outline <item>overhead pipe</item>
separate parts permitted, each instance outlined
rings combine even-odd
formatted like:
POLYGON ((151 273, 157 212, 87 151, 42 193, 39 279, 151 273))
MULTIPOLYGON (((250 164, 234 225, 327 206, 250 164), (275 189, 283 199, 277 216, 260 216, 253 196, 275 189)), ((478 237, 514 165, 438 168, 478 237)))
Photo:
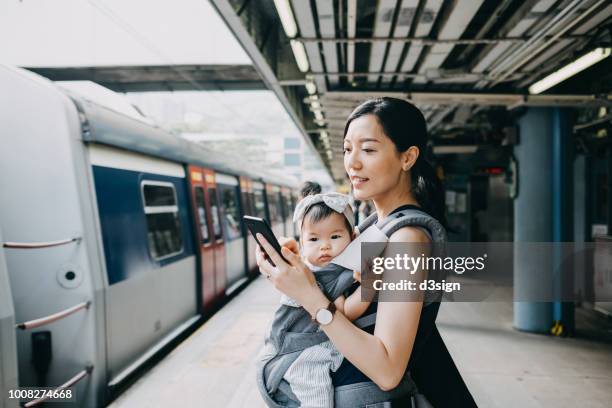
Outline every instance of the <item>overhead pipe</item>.
MULTIPOLYGON (((504 23, 504 36, 509 37, 520 37, 530 30, 539 19, 535 16, 550 15, 550 8, 554 2, 550 0, 530 0, 519 7, 517 11, 509 20, 504 23)), ((472 71, 481 73, 491 69, 490 66, 494 66, 500 63, 518 47, 513 47, 513 43, 498 43, 494 47, 489 47, 481 53, 480 57, 472 67, 472 71)), ((478 89, 480 89, 487 85, 487 81, 481 81, 474 86, 478 89)))
POLYGON ((566 26, 565 26, 556 34, 528 54, 521 60, 512 65, 510 69, 500 77, 494 81, 492 87, 514 73, 518 69, 534 58, 543 50, 553 42, 557 40, 566 32, 570 30, 591 14, 595 10, 606 2, 606 0, 599 0, 587 10, 573 20, 566 26))
POLYGON ((516 50, 491 71, 491 75, 497 77, 489 86, 493 86, 499 83, 505 79, 526 63, 537 56, 542 49, 560 38, 566 32, 592 13, 598 7, 606 1, 600 0, 571 22, 566 21, 572 18, 575 9, 583 3, 576 0, 556 16, 531 39, 516 50), (536 46, 537 42, 545 38, 547 34, 559 27, 561 25, 561 30, 554 35, 542 45, 536 46), (511 67, 505 72, 503 72, 506 67, 511 67), (534 45, 538 48, 533 49, 534 45))
MULTIPOLYGON (((323 43, 346 43, 350 44, 363 43, 391 42, 408 43, 414 43, 422 45, 448 44, 457 45, 469 45, 492 44, 508 42, 513 43, 524 43, 532 37, 514 37, 492 38, 460 39, 432 39, 413 37, 406 37, 402 38, 392 37, 361 37, 339 38, 300 37, 296 37, 296 40, 306 43, 318 42, 323 43)), ((588 39, 590 36, 582 35, 567 35, 569 36, 558 37, 550 36, 544 38, 555 41, 588 39)))
POLYGON ((491 71, 492 75, 500 74, 506 67, 527 52, 529 52, 530 47, 544 36, 564 22, 563 19, 567 16, 571 16, 577 7, 579 7, 583 0, 574 0, 571 4, 564 8, 560 13, 556 15, 542 28, 533 35, 527 41, 505 58, 495 67, 491 71))

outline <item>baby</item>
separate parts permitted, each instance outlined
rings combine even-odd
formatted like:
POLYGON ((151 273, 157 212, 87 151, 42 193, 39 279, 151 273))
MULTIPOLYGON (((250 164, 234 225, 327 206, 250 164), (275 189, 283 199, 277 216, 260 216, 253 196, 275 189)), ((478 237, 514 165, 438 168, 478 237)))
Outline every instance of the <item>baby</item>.
MULTIPOLYGON (((347 196, 339 193, 320 194, 320 187, 315 183, 308 183, 302 191, 303 198, 296 207, 293 220, 297 223, 302 257, 304 261, 315 274, 346 248, 355 236, 354 229, 354 216, 347 196)), ((330 372, 338 370, 343 358, 329 340, 320 344, 305 349, 289 368, 283 377, 289 384, 292 391, 304 407, 334 407, 333 387, 330 372)), ((342 313, 351 320, 355 320, 365 312, 370 303, 361 301, 361 292, 360 287, 347 297, 341 296, 334 300, 338 312, 342 313)), ((288 306, 301 307, 293 299, 283 295, 280 302, 288 306)), ((355 273, 355 278, 360 279, 359 275, 355 273)))

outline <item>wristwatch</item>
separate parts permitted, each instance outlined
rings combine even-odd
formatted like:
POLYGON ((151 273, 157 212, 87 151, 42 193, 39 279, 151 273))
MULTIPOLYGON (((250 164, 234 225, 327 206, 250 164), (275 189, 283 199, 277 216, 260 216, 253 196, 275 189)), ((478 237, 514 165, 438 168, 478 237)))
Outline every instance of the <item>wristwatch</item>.
POLYGON ((327 307, 318 309, 312 319, 314 321, 320 325, 323 326, 330 324, 332 322, 336 308, 335 304, 330 301, 327 307))

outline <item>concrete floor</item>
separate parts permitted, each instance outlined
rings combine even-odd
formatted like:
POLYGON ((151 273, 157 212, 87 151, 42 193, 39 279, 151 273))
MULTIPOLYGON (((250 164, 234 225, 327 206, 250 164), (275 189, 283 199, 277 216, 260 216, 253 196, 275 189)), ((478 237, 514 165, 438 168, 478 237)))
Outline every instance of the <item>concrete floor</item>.
MULTIPOLYGON (((560 338, 524 333, 512 329, 512 302, 497 302, 493 303, 447 303, 442 305, 438 320, 440 331, 456 363, 479 407, 610 407, 612 399, 612 343, 578 338, 560 338)), ((110 406, 115 408, 134 407, 198 406, 205 407, 262 407, 263 403, 256 389, 254 365, 265 331, 280 297, 264 279, 256 279, 241 293, 133 385, 110 406)))

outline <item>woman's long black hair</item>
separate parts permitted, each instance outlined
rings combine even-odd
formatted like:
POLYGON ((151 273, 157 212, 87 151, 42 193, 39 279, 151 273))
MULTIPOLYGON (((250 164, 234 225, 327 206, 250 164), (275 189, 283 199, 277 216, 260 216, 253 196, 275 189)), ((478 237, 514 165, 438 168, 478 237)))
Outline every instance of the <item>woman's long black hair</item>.
POLYGON ((370 114, 376 117, 385 134, 394 144, 398 152, 404 152, 412 146, 418 147, 420 153, 415 163, 411 169, 412 191, 416 199, 422 208, 446 227, 447 225, 445 211, 445 195, 443 186, 432 165, 425 157, 427 146, 427 127, 425 119, 420 110, 407 101, 395 98, 383 97, 365 101, 352 111, 347 120, 344 131, 345 138, 350 124, 355 119, 370 114))

